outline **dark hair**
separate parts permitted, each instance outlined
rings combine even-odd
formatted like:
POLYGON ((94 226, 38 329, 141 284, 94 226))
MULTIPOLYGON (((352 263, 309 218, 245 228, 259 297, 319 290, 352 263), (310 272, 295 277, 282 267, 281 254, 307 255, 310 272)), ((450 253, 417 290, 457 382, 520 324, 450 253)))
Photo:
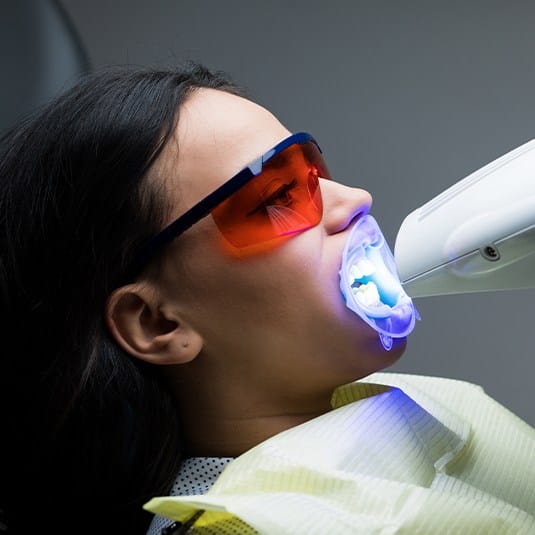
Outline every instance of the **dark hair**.
POLYGON ((238 94, 242 92, 221 73, 214 73, 195 63, 178 69, 114 68, 91 74, 2 138, 0 152, 0 293, 1 311, 0 406, 3 452, 0 461, 0 504, 10 533, 32 533, 47 528, 56 533, 144 533, 152 516, 141 508, 150 497, 167 492, 181 461, 180 427, 172 399, 152 367, 124 354, 108 335, 102 315, 109 293, 122 283, 139 247, 163 225, 168 207, 164 196, 147 178, 147 172, 174 130, 180 106, 195 88, 215 88, 238 94))

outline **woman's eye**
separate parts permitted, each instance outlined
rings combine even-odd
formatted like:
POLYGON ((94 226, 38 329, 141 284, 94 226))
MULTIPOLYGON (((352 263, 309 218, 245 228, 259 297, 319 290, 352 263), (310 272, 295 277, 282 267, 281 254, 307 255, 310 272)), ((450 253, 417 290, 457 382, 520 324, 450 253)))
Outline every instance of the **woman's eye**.
POLYGON ((275 190, 267 194, 258 205, 255 209, 248 213, 250 215, 255 214, 269 207, 282 206, 290 206, 294 200, 294 196, 292 192, 298 185, 297 179, 294 178, 291 182, 278 185, 275 190))
POLYGON ((263 201, 263 204, 267 206, 281 205, 287 206, 292 202, 292 198, 291 191, 296 187, 297 183, 296 178, 287 184, 283 184, 279 187, 263 201))

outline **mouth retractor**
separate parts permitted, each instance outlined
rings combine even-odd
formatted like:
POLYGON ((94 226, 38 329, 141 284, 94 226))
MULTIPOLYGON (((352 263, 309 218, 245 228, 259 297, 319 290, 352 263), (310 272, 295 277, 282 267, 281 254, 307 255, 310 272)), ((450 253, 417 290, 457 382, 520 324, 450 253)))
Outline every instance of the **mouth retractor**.
POLYGON ((406 337, 414 328, 416 319, 420 317, 410 298, 404 290, 399 279, 393 255, 375 219, 371 215, 366 215, 355 223, 345 244, 340 272, 340 286, 347 307, 357 314, 378 332, 383 347, 389 351, 393 345, 393 339, 406 337))

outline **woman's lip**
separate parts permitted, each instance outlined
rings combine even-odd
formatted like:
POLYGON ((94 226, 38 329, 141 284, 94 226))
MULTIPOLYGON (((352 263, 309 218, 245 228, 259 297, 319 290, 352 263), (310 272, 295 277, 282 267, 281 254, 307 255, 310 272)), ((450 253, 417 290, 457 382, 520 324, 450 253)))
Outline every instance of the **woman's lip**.
POLYGON ((367 213, 358 213, 353 216, 346 229, 347 230, 347 234, 346 239, 349 239, 350 235, 354 231, 355 227, 362 223, 362 220, 364 220, 371 216, 367 213))
POLYGON ((340 251, 340 266, 343 255, 344 248, 354 228, 359 222, 362 219, 368 216, 368 212, 358 212, 352 216, 350 220, 345 227, 334 235, 341 238, 340 251))

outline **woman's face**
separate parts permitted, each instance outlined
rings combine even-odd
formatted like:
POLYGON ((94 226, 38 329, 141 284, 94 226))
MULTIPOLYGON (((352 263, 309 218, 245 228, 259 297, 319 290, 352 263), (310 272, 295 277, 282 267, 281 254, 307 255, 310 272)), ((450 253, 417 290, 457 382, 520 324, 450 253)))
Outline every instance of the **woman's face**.
MULTIPOLYGON (((377 333, 345 306, 339 287, 339 271, 343 248, 352 222, 369 211, 372 201, 369 192, 321 179, 320 184, 324 207, 323 219, 317 226, 303 232, 268 250, 246 256, 238 256, 230 253, 211 216, 205 217, 173 242, 166 251, 159 282, 162 293, 172 302, 178 314, 202 337, 203 347, 195 365, 224 372, 226 380, 244 381, 272 393, 291 384, 296 396, 312 389, 325 391, 388 366, 398 359, 405 347, 405 340, 397 341, 390 351, 384 350, 377 333)), ((175 137, 166 147, 156 166, 155 178, 163 181, 173 206, 169 221, 176 218, 259 156, 291 134, 268 110, 245 99, 218 90, 202 89, 195 92, 182 107, 175 137)))

